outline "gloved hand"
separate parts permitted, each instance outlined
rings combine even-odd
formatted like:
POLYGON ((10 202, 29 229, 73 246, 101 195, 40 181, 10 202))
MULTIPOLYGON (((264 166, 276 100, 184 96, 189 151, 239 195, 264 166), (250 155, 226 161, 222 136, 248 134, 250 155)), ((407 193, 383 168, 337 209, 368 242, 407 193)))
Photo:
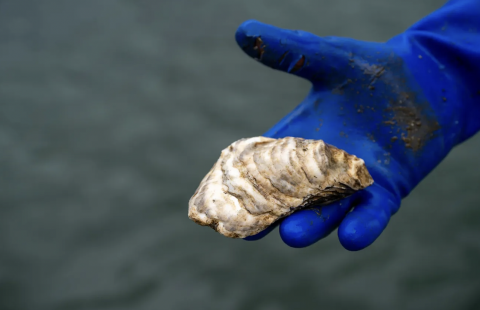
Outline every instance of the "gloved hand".
MULTIPOLYGON (((385 228, 391 216, 398 211, 401 201, 431 170, 435 168, 454 146, 467 139, 480 129, 480 6, 477 0, 456 0, 450 2, 403 33, 384 43, 363 42, 339 37, 319 37, 306 32, 281 29, 255 21, 247 21, 238 28, 236 38, 239 45, 247 54, 269 67, 290 73, 309 80, 313 87, 303 102, 264 135, 277 138, 289 136, 323 140, 363 159, 375 182, 372 186, 332 205, 298 211, 280 222, 280 233, 284 242, 293 247, 306 247, 325 237, 337 227, 340 242, 347 250, 360 250, 373 243, 385 228)), ((245 239, 256 240, 267 234, 273 226, 259 234, 245 239)))

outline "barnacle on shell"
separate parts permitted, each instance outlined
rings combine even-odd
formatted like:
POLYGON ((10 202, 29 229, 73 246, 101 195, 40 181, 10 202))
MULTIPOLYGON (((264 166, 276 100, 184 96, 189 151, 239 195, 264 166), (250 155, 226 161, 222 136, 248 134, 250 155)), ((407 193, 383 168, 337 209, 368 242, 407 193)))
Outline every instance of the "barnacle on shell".
POLYGON ((320 140, 311 140, 289 137, 278 139, 262 137, 239 139, 221 152, 221 156, 210 171, 204 178, 189 202, 188 217, 200 225, 209 226, 227 237, 242 238, 253 235, 263 230, 279 219, 289 215, 295 211, 313 205, 323 205, 348 196, 372 184, 373 180, 365 166, 364 161, 320 140))

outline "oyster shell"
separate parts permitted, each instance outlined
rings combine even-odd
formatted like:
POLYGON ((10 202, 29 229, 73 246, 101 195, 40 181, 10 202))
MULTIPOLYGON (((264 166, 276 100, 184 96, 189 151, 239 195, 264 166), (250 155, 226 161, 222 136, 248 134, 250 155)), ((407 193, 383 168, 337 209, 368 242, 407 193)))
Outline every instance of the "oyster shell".
POLYGON ((348 196, 359 190, 371 185, 373 181, 362 159, 321 141, 289 137, 278 139, 262 137, 239 139, 221 152, 221 156, 210 171, 204 178, 189 202, 188 217, 198 224, 211 227, 218 232, 228 237, 243 238, 260 232, 279 219, 289 215, 299 209, 313 205, 323 205, 348 196))

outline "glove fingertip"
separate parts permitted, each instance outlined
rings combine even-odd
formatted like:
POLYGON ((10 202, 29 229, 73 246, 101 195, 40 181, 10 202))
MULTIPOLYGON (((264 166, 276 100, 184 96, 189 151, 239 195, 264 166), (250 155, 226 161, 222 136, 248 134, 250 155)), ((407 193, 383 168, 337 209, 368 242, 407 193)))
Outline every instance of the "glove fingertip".
POLYGON ((238 45, 243 49, 247 47, 247 46, 251 44, 250 39, 248 34, 248 30, 255 27, 255 25, 259 23, 258 21, 254 20, 248 20, 244 22, 238 27, 238 28, 235 34, 235 38, 238 45))
POLYGON ((303 210, 288 216, 280 226, 279 230, 281 238, 285 244, 291 247, 296 248, 301 248, 306 247, 314 243, 318 240, 312 230, 309 226, 313 226, 313 222, 306 219, 309 217, 308 212, 311 210, 303 210))
POLYGON ((284 243, 294 248, 301 248, 309 246, 329 235, 334 229, 336 229, 350 207, 350 199, 345 199, 345 200, 321 207, 316 207, 298 211, 292 214, 283 221, 280 226, 280 235, 284 243))
POLYGON ((340 225, 338 231, 338 236, 340 242, 344 248, 350 251, 358 251, 363 249, 367 247, 373 243, 379 236, 383 231, 386 225, 381 225, 378 221, 370 219, 346 218, 340 225))
POLYGON ((394 209, 398 209, 397 203, 382 191, 378 190, 372 189, 370 195, 367 190, 365 195, 366 199, 354 208, 345 218, 340 225, 338 231, 338 235, 340 242, 345 249, 352 251, 362 250, 372 244, 380 235, 386 227, 394 209))
POLYGON ((260 232, 255 235, 249 236, 245 238, 243 238, 243 240, 250 241, 256 241, 261 239, 268 235, 271 231, 273 231, 276 226, 278 226, 278 224, 274 224, 268 227, 264 230, 260 232))

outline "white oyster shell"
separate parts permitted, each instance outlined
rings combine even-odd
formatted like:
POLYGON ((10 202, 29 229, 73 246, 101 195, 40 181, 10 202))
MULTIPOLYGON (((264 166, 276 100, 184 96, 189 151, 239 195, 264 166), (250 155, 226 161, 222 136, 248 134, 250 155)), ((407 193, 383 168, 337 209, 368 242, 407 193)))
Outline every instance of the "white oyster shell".
POLYGON ((311 140, 289 137, 281 139, 275 139, 263 137, 256 137, 238 140, 222 151, 221 156, 203 180, 189 202, 188 217, 200 225, 209 226, 225 236, 235 238, 243 238, 260 232, 279 219, 287 216, 297 210, 312 205, 322 205, 348 196, 372 184, 373 180, 365 166, 364 161, 320 140, 311 140))

